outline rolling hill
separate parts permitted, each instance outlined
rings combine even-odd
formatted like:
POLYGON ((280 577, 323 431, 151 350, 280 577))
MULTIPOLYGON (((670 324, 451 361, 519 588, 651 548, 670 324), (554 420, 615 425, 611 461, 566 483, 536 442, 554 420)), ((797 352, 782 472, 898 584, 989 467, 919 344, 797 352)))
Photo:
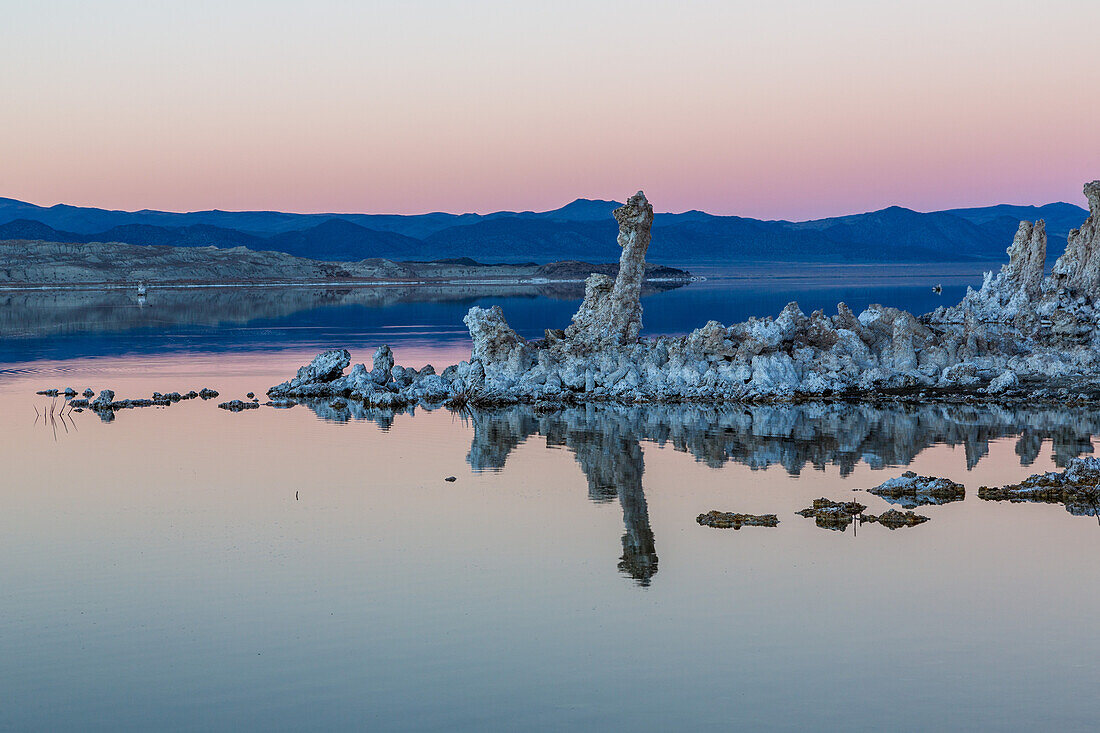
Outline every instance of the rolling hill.
MULTIPOLYGON (((0 240, 20 239, 71 243, 114 242, 137 245, 245 247, 328 261, 356 261, 368 258, 412 260, 471 257, 483 262, 550 261, 566 259, 613 261, 618 258, 615 223, 610 215, 618 202, 581 199, 547 212, 496 212, 486 215, 435 213, 416 215, 364 214, 300 214, 264 211, 246 212, 211 211, 179 213, 146 210, 130 212, 63 205, 44 207, 0 197, 0 240)), ((1048 256, 1054 258, 1064 249, 1066 233, 1086 219, 1086 210, 1064 202, 1040 206, 1003 205, 923 213, 896 206, 867 213, 801 222, 759 220, 734 216, 717 216, 698 211, 656 214, 650 259, 668 264, 731 263, 750 261, 832 262, 933 262, 1000 261, 1021 219, 1046 219, 1050 241, 1048 256)))

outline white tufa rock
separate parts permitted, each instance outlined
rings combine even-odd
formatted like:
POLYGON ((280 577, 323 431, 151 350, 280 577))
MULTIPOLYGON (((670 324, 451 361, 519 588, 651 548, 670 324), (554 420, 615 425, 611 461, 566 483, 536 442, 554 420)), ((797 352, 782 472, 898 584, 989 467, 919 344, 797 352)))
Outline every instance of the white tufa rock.
POLYGON ((273 396, 352 396, 369 404, 395 405, 448 398, 492 402, 528 402, 779 401, 837 396, 856 398, 885 395, 996 396, 1003 401, 1046 388, 1049 399, 1058 398, 1052 389, 1100 392, 1100 181, 1084 187, 1091 208, 1088 220, 1071 234, 1070 245, 1050 277, 1042 278, 1046 246, 1045 224, 1022 222, 1008 251, 1009 262, 998 274, 987 273, 980 291, 970 290, 959 305, 919 317, 895 308, 872 305, 857 316, 842 302, 833 317, 817 311, 807 317, 794 302, 775 317, 754 318, 728 327, 712 320, 686 336, 641 340, 640 286, 651 232, 652 208, 641 191, 615 212, 622 254, 617 279, 595 274, 587 280, 585 299, 567 330, 547 330, 545 339, 526 341, 509 326, 499 306, 471 309, 465 318, 473 343, 471 360, 436 371, 396 367, 388 347, 378 349, 371 372, 361 365, 341 377, 351 358, 345 350, 326 352, 301 369, 295 378, 268 391, 273 396))
POLYGON ((645 257, 651 238, 653 211, 643 192, 639 191, 613 213, 619 225, 618 244, 622 249, 619 271, 615 281, 604 275, 594 274, 587 279, 585 299, 565 334, 566 339, 595 348, 633 344, 638 340, 642 325, 640 295, 645 269, 645 257))

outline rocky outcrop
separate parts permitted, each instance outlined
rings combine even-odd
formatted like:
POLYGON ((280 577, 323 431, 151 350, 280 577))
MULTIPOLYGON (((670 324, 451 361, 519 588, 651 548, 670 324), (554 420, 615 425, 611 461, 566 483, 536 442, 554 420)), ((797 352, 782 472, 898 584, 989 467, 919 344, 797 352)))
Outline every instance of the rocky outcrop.
POLYGON ((1100 182, 1085 187, 1093 213, 1072 236, 1073 245, 1059 261, 1061 270, 1043 279, 1046 239, 1044 223, 1023 223, 1008 251, 1010 261, 996 276, 988 272, 980 291, 970 290, 959 305, 919 317, 895 308, 873 304, 857 316, 842 302, 832 317, 819 310, 806 315, 796 303, 790 303, 775 317, 754 318, 728 326, 712 321, 685 336, 640 339, 641 317, 639 290, 652 222, 652 209, 641 192, 616 212, 622 256, 617 279, 594 275, 587 282, 585 299, 568 329, 548 329, 543 339, 526 341, 509 326, 500 308, 472 308, 465 319, 473 342, 471 359, 449 367, 427 384, 409 377, 359 390, 362 374, 351 374, 343 381, 306 374, 273 388, 272 396, 353 396, 374 404, 403 404, 429 397, 459 404, 533 403, 543 405, 607 401, 632 402, 779 402, 837 398, 860 400, 900 397, 919 400, 995 399, 1001 402, 1060 398, 1094 399, 1100 396, 1100 293, 1090 282, 1100 264, 1096 203, 1100 182))
POLYGON ((307 388, 311 385, 323 384, 337 380, 350 363, 350 352, 345 349, 334 349, 322 353, 317 356, 308 364, 300 368, 294 378, 269 389, 267 393, 271 396, 286 396, 301 392, 302 388, 307 388))

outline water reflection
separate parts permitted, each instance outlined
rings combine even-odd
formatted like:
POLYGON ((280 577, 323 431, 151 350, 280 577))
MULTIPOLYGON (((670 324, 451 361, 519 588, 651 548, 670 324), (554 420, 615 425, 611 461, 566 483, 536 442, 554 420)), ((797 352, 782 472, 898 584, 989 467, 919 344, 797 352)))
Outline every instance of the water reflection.
MULTIPOLYGON (((475 471, 502 470, 513 450, 533 436, 543 436, 548 447, 564 447, 572 452, 587 480, 589 499, 599 504, 619 500, 625 523, 619 569, 642 585, 648 585, 658 569, 658 558, 642 481, 644 470, 643 441, 685 452, 709 466, 719 467, 733 461, 757 470, 780 464, 790 475, 798 475, 808 466, 821 470, 830 465, 837 466, 842 476, 849 476, 860 462, 874 468, 908 465, 923 451, 935 445, 963 446, 968 470, 988 454, 991 441, 1018 435, 1015 451, 1024 467, 1036 460, 1045 441, 1050 440, 1055 464, 1063 467, 1070 459, 1092 451, 1091 436, 1100 432, 1100 416, 1086 409, 1010 408, 993 406, 812 404, 783 406, 617 405, 586 405, 543 413, 527 406, 464 413, 474 430, 467 461, 475 471)), ((414 414, 415 408, 396 411, 351 404, 336 409, 326 402, 314 402, 307 406, 325 421, 369 420, 388 431, 401 413, 414 414)))
MULTIPOLYGON (((573 301, 583 299, 584 285, 580 282, 531 284, 490 283, 419 285, 317 287, 313 286, 259 287, 151 288, 146 295, 137 295, 132 289, 0 291, 0 336, 13 337, 117 331, 177 325, 206 325, 243 324, 259 320, 283 319, 294 314, 321 309, 360 307, 376 309, 421 303, 447 303, 466 308, 486 297, 560 300, 573 301)), ((683 282, 647 282, 643 290, 646 295, 682 287, 683 282)))

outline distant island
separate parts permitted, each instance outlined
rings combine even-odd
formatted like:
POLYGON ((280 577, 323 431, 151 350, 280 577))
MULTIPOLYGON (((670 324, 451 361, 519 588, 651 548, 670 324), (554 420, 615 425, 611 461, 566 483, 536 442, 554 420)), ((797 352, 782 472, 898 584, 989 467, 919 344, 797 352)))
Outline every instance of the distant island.
MULTIPOLYGON (((469 258, 399 262, 375 257, 353 262, 337 262, 298 257, 280 252, 254 250, 241 246, 229 248, 123 244, 115 242, 69 243, 48 241, 0 240, 0 289, 71 286, 92 287, 135 287, 138 283, 162 286, 341 284, 441 285, 446 283, 496 285, 520 284, 579 283, 593 273, 617 275, 619 263, 604 264, 575 261, 503 263, 485 264, 469 258)), ((692 279, 689 271, 650 263, 645 272, 646 281, 657 285, 676 286, 692 279)))
MULTIPOLYGON (((146 210, 130 212, 61 205, 44 207, 0 197, 0 239, 75 244, 106 242, 143 246, 244 248, 334 263, 353 263, 381 259, 391 262, 472 259, 480 263, 528 262, 542 264, 560 260, 617 262, 620 252, 614 241, 617 231, 611 213, 621 202, 580 199, 553 211, 476 214, 431 213, 418 215, 361 214, 298 214, 266 211, 248 212, 211 211, 179 213, 146 210)), ((678 266, 748 262, 869 263, 993 262, 1003 258, 1004 242, 1012 239, 1020 220, 1045 219, 1049 241, 1048 256, 1052 260, 1064 251, 1067 235, 1089 212, 1066 202, 1040 206, 1003 205, 922 213, 896 206, 873 212, 803 222, 769 221, 733 216, 718 216, 699 211, 655 214, 650 260, 678 266)))

